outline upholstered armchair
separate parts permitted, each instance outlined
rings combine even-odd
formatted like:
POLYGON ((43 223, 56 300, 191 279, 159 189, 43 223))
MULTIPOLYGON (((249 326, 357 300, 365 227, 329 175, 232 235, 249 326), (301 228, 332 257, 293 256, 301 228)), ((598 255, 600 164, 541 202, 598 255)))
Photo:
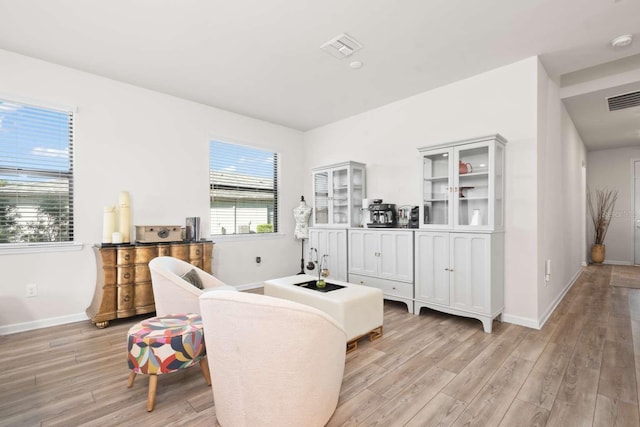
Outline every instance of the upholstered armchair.
POLYGON ((200 313, 200 308, 198 297, 204 292, 211 290, 228 290, 235 291, 234 287, 225 284, 213 276, 198 268, 184 261, 171 257, 156 257, 149 262, 149 266, 157 316, 179 313, 200 313), (193 277, 202 284, 202 290, 181 277, 188 273, 187 278, 193 277))
POLYGON ((324 426, 336 409, 344 371, 346 334, 342 326, 322 311, 299 303, 257 294, 221 291, 201 294, 200 303, 208 360, 211 372, 215 411, 218 422, 224 427, 261 426, 324 426))

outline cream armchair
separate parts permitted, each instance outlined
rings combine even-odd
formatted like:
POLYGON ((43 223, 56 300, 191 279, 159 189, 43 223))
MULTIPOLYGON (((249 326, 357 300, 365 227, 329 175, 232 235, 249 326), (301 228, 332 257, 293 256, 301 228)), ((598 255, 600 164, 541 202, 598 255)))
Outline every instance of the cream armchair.
POLYGON ((208 360, 211 372, 215 411, 218 422, 224 427, 261 426, 324 426, 336 409, 344 371, 346 333, 340 324, 320 310, 299 303, 257 294, 221 291, 201 294, 200 302, 208 360))
POLYGON ((149 266, 157 316, 178 313, 200 313, 200 308, 198 298, 202 293, 211 290, 230 290, 235 291, 234 287, 225 284, 216 278, 202 270, 184 261, 171 257, 156 257, 149 262, 149 266), (203 284, 203 291, 180 277, 194 269, 203 284))

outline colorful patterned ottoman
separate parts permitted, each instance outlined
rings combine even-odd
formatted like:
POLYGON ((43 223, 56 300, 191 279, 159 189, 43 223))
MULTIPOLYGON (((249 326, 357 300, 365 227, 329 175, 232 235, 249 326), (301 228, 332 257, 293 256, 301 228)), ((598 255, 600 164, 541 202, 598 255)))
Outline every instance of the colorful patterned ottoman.
POLYGON ((172 314, 164 316, 147 319, 131 327, 128 332, 128 365, 131 370, 128 381, 128 388, 132 388, 137 373, 149 375, 149 384, 147 410, 152 411, 154 407, 158 375, 172 372, 190 367, 199 362, 204 378, 210 387, 211 381, 207 362, 202 323, 200 314, 172 314))

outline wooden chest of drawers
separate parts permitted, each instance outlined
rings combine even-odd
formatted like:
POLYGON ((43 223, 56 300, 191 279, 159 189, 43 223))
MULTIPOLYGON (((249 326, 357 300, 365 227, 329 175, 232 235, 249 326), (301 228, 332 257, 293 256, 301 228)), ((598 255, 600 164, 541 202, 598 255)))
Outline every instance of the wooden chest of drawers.
POLYGON ((93 247, 96 258, 97 268, 97 280, 92 303, 85 311, 93 323, 100 328, 108 327, 109 320, 154 312, 155 308, 150 272, 148 266, 149 261, 158 256, 171 256, 186 261, 211 274, 213 242, 207 241, 198 242, 143 244, 97 245, 93 247))

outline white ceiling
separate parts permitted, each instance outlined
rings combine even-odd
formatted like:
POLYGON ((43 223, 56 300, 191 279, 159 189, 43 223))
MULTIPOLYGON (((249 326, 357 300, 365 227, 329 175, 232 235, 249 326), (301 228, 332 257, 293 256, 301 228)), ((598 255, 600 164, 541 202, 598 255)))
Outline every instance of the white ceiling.
MULTIPOLYGON (((640 53, 640 0, 324 0, 320 1, 300 0, 110 0, 0 0, 0 49, 12 51, 301 130, 311 129, 419 93, 538 54, 549 74, 556 77, 640 53), (345 31, 365 47, 348 59, 339 60, 318 49, 321 44, 345 31), (613 49, 607 43, 616 36, 635 32, 636 42, 627 48, 613 49), (352 60, 363 61, 364 67, 355 71, 348 66, 352 60)), ((601 95, 574 92, 567 100, 568 108, 586 144, 593 150, 589 134, 602 132, 583 111, 583 104, 601 95)), ((610 130, 605 133, 613 145, 620 138, 610 130)), ((640 143, 640 138, 624 140, 626 145, 640 143)))

